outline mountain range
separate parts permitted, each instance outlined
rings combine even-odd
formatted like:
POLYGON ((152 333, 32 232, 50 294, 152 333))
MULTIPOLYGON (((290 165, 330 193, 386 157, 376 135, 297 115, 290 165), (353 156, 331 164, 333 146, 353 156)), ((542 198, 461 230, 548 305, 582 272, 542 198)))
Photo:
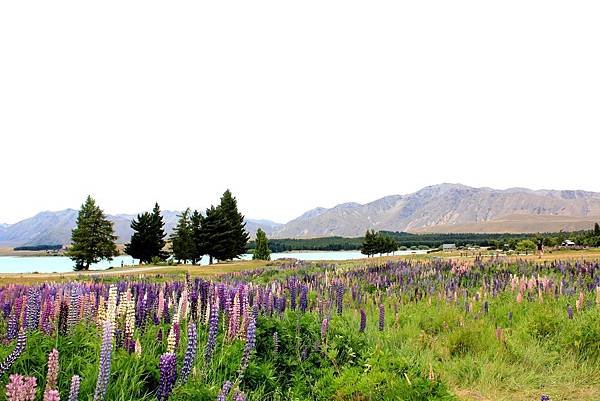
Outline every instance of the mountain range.
MULTIPOLYGON (((0 246, 8 247, 12 246, 66 244, 70 242, 71 230, 75 227, 78 211, 71 209, 67 209, 54 212, 48 211, 42 212, 32 217, 11 225, 5 224, 0 224, 0 246)), ((107 215, 108 219, 113 222, 113 227, 119 243, 125 243, 129 241, 133 232, 130 226, 132 221, 136 216, 132 214, 118 214, 116 215, 107 215)), ((282 225, 266 220, 260 220, 246 219, 246 228, 253 237, 259 226, 269 233, 282 225)), ((162 214, 165 222, 165 231, 170 235, 177 223, 179 212, 175 211, 163 210, 162 214)))
MULTIPOLYGON (((476 188, 458 184, 440 184, 426 187, 408 195, 391 195, 363 204, 353 202, 340 204, 331 208, 318 207, 307 212, 285 224, 281 224, 266 220, 246 220, 246 228, 253 235, 260 226, 270 238, 305 238, 329 236, 362 236, 367 229, 415 232, 530 232, 571 231, 591 228, 596 221, 600 221, 600 193, 577 190, 534 190, 523 188, 500 190, 489 188, 476 188)), ((0 225, 0 246, 11 246, 45 244, 68 244, 78 211, 68 209, 57 212, 42 212, 33 217, 11 225, 0 225)), ((127 214, 109 215, 120 242, 127 242, 131 235, 130 223, 134 216, 127 214)), ((163 211, 167 232, 171 232, 176 223, 178 211, 163 211)))

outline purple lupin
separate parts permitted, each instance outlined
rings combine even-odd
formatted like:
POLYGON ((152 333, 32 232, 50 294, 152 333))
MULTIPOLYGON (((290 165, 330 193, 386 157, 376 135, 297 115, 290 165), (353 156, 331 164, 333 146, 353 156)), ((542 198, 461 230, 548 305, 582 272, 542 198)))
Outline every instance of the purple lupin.
POLYGON ((209 326, 208 337, 205 352, 205 358, 207 366, 210 362, 215 348, 218 328, 218 319, 219 321, 217 305, 214 304, 210 306, 210 311, 209 326))
POLYGON ((68 401, 78 401, 78 398, 81 380, 79 376, 78 375, 74 375, 71 380, 71 384, 70 389, 68 401))
POLYGON ((112 324, 109 320, 103 322, 103 332, 100 356, 100 364, 98 377, 94 397, 94 401, 100 401, 104 399, 110 375, 113 337, 113 329, 112 324))
POLYGON ((360 317, 361 315, 360 321, 359 332, 362 333, 365 331, 366 327, 366 313, 363 308, 360 311, 360 317))
POLYGON ((256 343, 256 324, 254 318, 250 317, 247 330, 246 342, 242 361, 241 368, 243 371, 248 366, 249 360, 251 355, 254 350, 256 343))
POLYGON ((188 339, 186 351, 183 363, 181 370, 181 382, 183 383, 187 382, 187 380, 192 369, 192 366, 196 356, 197 344, 197 334, 196 325, 194 321, 190 320, 188 322, 188 339))
POLYGON ((12 352, 8 355, 2 363, 0 363, 0 378, 8 371, 23 352, 25 348, 26 344, 27 337, 23 331, 18 334, 16 345, 12 352))
POLYGON ((232 387, 232 383, 228 380, 223 385, 217 397, 217 401, 226 401, 228 395, 232 387))
POLYGON ((159 387, 157 391, 157 401, 167 401, 174 387, 176 379, 176 355, 173 353, 166 353, 161 355, 159 364, 160 374, 159 387))
POLYGON ((379 331, 383 331, 384 330, 385 320, 385 308, 383 304, 380 304, 379 307, 379 331))

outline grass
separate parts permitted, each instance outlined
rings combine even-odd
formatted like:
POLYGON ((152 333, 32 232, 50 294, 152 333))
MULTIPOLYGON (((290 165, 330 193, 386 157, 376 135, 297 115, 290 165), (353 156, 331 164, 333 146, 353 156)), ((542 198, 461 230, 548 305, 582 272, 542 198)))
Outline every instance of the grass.
MULTIPOLYGON (((568 305, 575 305, 577 293, 555 296, 551 292, 539 298, 536 293, 519 303, 515 292, 508 289, 493 296, 481 286, 480 278, 463 287, 469 294, 452 299, 441 295, 438 281, 431 281, 426 274, 404 291, 394 280, 379 289, 370 282, 374 279, 398 279, 400 273, 381 270, 385 263, 402 259, 394 257, 340 262, 335 268, 327 261, 284 268, 279 262, 244 261, 210 266, 145 267, 138 269, 115 269, 103 278, 109 282, 126 278, 148 281, 183 280, 185 275, 222 280, 226 282, 250 281, 260 285, 271 283, 285 284, 292 275, 314 284, 309 297, 309 313, 287 310, 283 315, 260 316, 257 333, 257 351, 240 384, 252 400, 298 400, 327 399, 341 401, 394 400, 467 400, 520 401, 539 400, 542 394, 549 394, 553 401, 600 400, 600 309, 592 292, 585 293, 584 308, 569 319, 566 312, 568 305), (337 315, 332 306, 330 326, 325 342, 321 341, 316 288, 334 280, 342 280, 348 289, 361 287, 362 299, 354 299, 349 289, 345 292, 343 314, 337 315), (425 289, 429 284, 438 285, 434 291, 416 299, 408 289, 425 289), (385 304, 385 330, 378 331, 379 302, 385 304), (358 331, 361 307, 367 313, 367 329, 363 334, 358 331), (275 354, 272 339, 275 331, 280 335, 280 348, 275 354), (381 268, 369 274, 368 266, 381 268)), ((69 376, 76 374, 83 376, 82 393, 93 394, 97 372, 100 335, 95 323, 83 321, 70 336, 46 336, 36 333, 30 337, 28 350, 12 370, 33 375, 43 384, 47 354, 56 345, 61 353, 61 393, 66 394, 69 376)), ((152 400, 159 378, 157 357, 166 350, 166 335, 170 326, 166 321, 138 332, 143 351, 140 357, 118 348, 114 354, 112 375, 107 400, 152 400), (159 329, 164 339, 156 340, 159 329)), ((244 345, 241 339, 225 341, 222 320, 215 357, 208 366, 202 357, 207 332, 205 323, 200 324, 198 356, 190 382, 176 388, 171 400, 214 400, 223 382, 236 377, 244 345)), ((526 276, 533 275, 532 258, 507 259, 486 264, 494 278, 503 269, 517 273, 527 267, 526 276)), ((421 268, 425 272, 440 259, 418 256, 409 259, 416 272, 421 268)), ((581 253, 572 251, 556 254, 552 260, 578 260, 581 253)), ((186 324, 184 320, 181 329, 181 345, 178 349, 178 361, 182 361, 186 342, 186 324)), ((0 360, 10 352, 11 346, 0 349, 0 360)), ((474 263, 470 258, 452 257, 464 264, 474 263)), ((76 276, 80 280, 92 278, 92 272, 76 276)), ((544 272, 554 279, 561 278, 556 271, 544 272)), ((573 284, 591 279, 582 275, 573 284)), ((61 280, 73 280, 73 275, 62 275, 61 280)), ((327 287, 318 290, 327 299, 327 287)), ((0 317, 0 335, 6 329, 0 317)), ((587 254, 595 261, 595 251, 587 254)))

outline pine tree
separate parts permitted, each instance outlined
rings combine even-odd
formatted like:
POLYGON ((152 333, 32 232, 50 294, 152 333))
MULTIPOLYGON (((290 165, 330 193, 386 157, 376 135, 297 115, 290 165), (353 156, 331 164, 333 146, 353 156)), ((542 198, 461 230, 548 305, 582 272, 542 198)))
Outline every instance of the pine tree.
POLYGON ((125 252, 135 258, 140 260, 140 263, 149 263, 154 258, 164 259, 167 255, 163 250, 165 243, 164 239, 166 235, 164 228, 164 222, 160 210, 159 205, 156 203, 152 213, 145 212, 132 221, 131 227, 134 231, 130 243, 125 245, 125 252))
POLYGON ((114 235, 112 223, 108 220, 103 212, 96 204, 92 197, 88 196, 85 202, 80 209, 75 227, 72 231, 71 245, 66 253, 75 263, 74 270, 89 270, 90 265, 98 262, 104 259, 112 260, 112 258, 118 255, 118 251, 114 241, 118 238, 114 235))
POLYGON ((221 260, 226 260, 229 254, 231 231, 228 221, 223 216, 220 208, 212 206, 206 210, 206 213, 202 220, 200 234, 198 241, 204 253, 209 256, 209 264, 213 264, 214 259, 221 260))
POLYGON ((192 260, 194 255, 195 250, 192 226, 190 220, 190 210, 188 207, 179 217, 178 223, 171 236, 173 257, 180 262, 183 261, 184 265, 187 260, 192 260))
POLYGON ((361 249, 361 253, 369 257, 375 254, 377 250, 377 235, 374 230, 367 230, 365 234, 364 240, 361 249))
POLYGON ((600 236, 600 225, 597 223, 595 223, 594 228, 594 236, 600 236))
POLYGON ((191 256, 192 264, 194 265, 201 260, 202 256, 206 253, 203 245, 202 228, 203 221, 204 219, 201 213, 196 210, 193 211, 190 221, 191 223, 192 236, 194 245, 192 257, 191 256))
POLYGON ((378 233, 378 240, 377 238, 378 246, 377 253, 384 253, 388 254, 394 252, 398 250, 398 245, 396 241, 390 236, 378 233))
POLYGON ((245 227, 244 216, 238 211, 236 198, 232 194, 230 190, 226 190, 221 198, 219 208, 221 216, 224 221, 222 224, 223 230, 228 231, 227 240, 228 244, 225 259, 233 259, 238 257, 246 252, 246 248, 249 238, 249 234, 246 232, 245 227))
POLYGON ((268 246, 268 240, 265 232, 259 227, 256 234, 256 242, 255 240, 256 245, 253 256, 253 260, 270 260, 270 256, 271 252, 268 246))

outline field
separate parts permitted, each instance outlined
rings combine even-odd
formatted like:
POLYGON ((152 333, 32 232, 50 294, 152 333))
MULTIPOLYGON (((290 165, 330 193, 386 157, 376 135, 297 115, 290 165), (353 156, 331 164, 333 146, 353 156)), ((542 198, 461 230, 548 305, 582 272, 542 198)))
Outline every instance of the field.
POLYGON ((303 263, 299 262, 242 262, 206 267, 148 267, 79 274, 8 276, 0 277, 0 362, 0 383, 19 395, 9 397, 1 390, 0 399, 91 400, 412 400, 542 400, 600 400, 600 253, 561 252, 543 256, 483 257, 450 254, 412 258, 375 258, 360 261, 303 263), (34 385, 23 377, 36 378, 36 398, 26 398, 34 385))

